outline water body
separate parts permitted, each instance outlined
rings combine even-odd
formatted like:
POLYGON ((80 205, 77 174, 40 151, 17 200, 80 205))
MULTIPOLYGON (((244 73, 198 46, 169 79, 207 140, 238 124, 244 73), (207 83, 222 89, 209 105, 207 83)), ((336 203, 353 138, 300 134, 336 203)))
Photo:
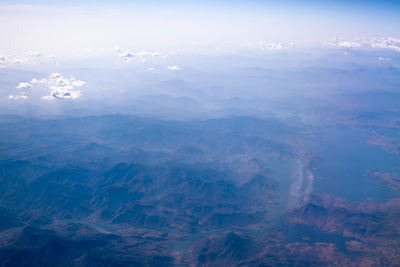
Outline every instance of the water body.
POLYGON ((313 192, 313 186, 314 180, 312 171, 304 167, 304 165, 301 159, 284 159, 272 158, 268 161, 273 172, 272 177, 278 181, 279 181, 279 192, 276 193, 279 199, 279 203, 270 205, 267 213, 265 217, 270 223, 266 228, 274 227, 280 224, 282 217, 288 208, 292 208, 296 206, 301 205, 307 202, 313 192))
POLYGON ((332 127, 325 130, 325 132, 317 142, 310 142, 308 145, 313 154, 320 156, 322 159, 314 175, 320 179, 315 179, 314 188, 314 193, 327 193, 339 197, 345 198, 351 201, 364 201, 370 199, 380 202, 383 202, 397 196, 390 188, 380 185, 373 181, 367 179, 364 175, 368 170, 380 170, 400 174, 400 155, 392 154, 378 147, 371 146, 364 143, 366 130, 358 128, 350 128, 332 127))
POLYGON ((297 165, 297 161, 292 159, 285 159, 271 158, 269 161, 269 168, 273 170, 272 177, 279 182, 279 191, 275 193, 277 194, 279 199, 279 203, 270 205, 268 212, 265 217, 270 221, 272 225, 279 223, 282 216, 286 210, 288 206, 289 200, 289 193, 291 189, 293 172, 297 165))

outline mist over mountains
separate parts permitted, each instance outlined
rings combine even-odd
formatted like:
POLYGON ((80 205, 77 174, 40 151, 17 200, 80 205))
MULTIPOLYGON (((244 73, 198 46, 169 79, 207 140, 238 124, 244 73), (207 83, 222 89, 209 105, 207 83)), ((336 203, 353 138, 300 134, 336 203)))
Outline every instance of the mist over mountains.
POLYGON ((0 259, 4 266, 40 265, 105 266, 187 266, 338 265, 378 264, 384 262, 390 265, 397 262, 398 232, 397 222, 398 168, 390 163, 398 160, 398 149, 378 140, 396 140, 398 121, 380 109, 376 112, 351 111, 352 116, 324 113, 324 126, 292 118, 287 119, 231 116, 217 119, 177 121, 129 115, 113 115, 40 119, 12 115, 2 116, 0 125, 1 221, 0 259), (337 131, 346 136, 339 139, 345 150, 371 151, 380 150, 364 160, 356 152, 344 158, 353 169, 350 174, 357 178, 348 186, 347 167, 335 153, 341 149, 337 139, 328 137, 337 131), (392 173, 390 177, 375 172, 373 180, 365 176, 365 172, 375 168, 392 173), (383 166, 379 161, 371 165, 371 158, 386 156, 383 166), (340 188, 325 190, 333 180, 340 188), (328 171, 332 160, 337 172, 328 171), (364 119, 353 122, 354 115, 364 119), (380 247, 380 250, 372 252, 372 247, 380 247), (342 173, 343 177, 328 175, 342 173), (376 116, 386 118, 376 121, 376 116), (339 186, 349 187, 346 191, 339 186))
MULTIPOLYGON (((104 66, 82 70, 60 67, 50 73, 44 69, 35 72, 13 68, 2 70, 0 79, 3 86, 0 122, 0 262, 4 266, 326 266, 395 265, 400 262, 398 213, 400 136, 399 131, 399 69, 394 66, 398 56, 391 53, 393 63, 381 62, 366 51, 349 60, 359 62, 352 64, 343 59, 333 60, 344 52, 336 49, 328 65, 316 59, 307 67, 301 57, 284 66, 289 54, 281 56, 283 62, 280 67, 254 57, 208 57, 214 64, 203 66, 205 58, 180 62, 180 68, 155 68, 147 71, 142 65, 128 65, 115 71, 104 66)), ((272 63, 278 57, 270 54, 269 58, 272 63)), ((360 52, 348 50, 347 55, 360 52)))

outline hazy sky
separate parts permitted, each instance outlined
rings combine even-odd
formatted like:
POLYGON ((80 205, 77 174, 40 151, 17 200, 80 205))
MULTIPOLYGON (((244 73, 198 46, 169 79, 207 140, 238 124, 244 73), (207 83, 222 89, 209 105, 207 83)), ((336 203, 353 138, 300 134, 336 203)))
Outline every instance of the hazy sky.
MULTIPOLYGON (((185 107, 197 114, 197 110, 237 109, 236 103, 226 104, 224 99, 238 97, 260 98, 269 100, 297 96, 329 95, 340 90, 369 90, 373 88, 390 91, 397 89, 397 73, 392 70, 387 81, 369 73, 367 79, 356 72, 342 81, 335 70, 325 73, 324 67, 355 69, 359 67, 400 67, 400 3, 396 1, 237 1, 155 1, 120 1, 0 1, 0 112, 5 114, 17 112, 30 114, 38 110, 43 113, 62 113, 69 109, 109 112, 109 108, 119 112, 151 112, 181 114, 185 107), (289 68, 315 67, 317 72, 299 74, 289 68), (164 95, 159 98, 140 98, 159 94, 164 95), (271 69, 264 73, 261 69, 271 69)), ((252 112, 255 103, 246 103, 252 112)))
POLYGON ((59 54, 91 49, 106 49, 118 46, 126 48, 159 49, 170 47, 219 46, 234 47, 260 42, 281 42, 312 46, 319 45, 329 41, 336 37, 351 41, 363 39, 376 38, 400 37, 400 1, 394 1, 217 1, 159 1, 0 1, 0 33, 2 41, 0 45, 0 53, 17 53, 29 51, 46 51, 59 54))

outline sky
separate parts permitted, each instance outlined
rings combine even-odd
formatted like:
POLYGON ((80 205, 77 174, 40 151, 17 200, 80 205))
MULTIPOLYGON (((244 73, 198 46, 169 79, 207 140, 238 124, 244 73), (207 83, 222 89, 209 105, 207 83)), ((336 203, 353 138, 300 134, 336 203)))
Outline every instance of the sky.
MULTIPOLYGON (((197 1, 166 0, 130 1, 125 0, 105 1, 43 1, 0 1, 0 114, 20 112, 32 114, 35 110, 41 114, 69 110, 76 110, 132 112, 150 112, 167 113, 182 114, 182 109, 187 108, 197 114, 197 110, 236 109, 234 102, 226 105, 225 100, 230 98, 277 99, 296 96, 328 95, 343 90, 370 90, 377 88, 393 92, 397 73, 389 68, 390 82, 378 79, 373 75, 361 78, 363 72, 350 75, 345 82, 338 78, 336 67, 347 71, 368 68, 383 68, 400 66, 400 1, 334 1, 294 0, 272 1, 247 0, 197 1), (357 83, 351 83, 353 76, 358 78, 357 83)), ((256 103, 250 102, 250 112, 256 103)))
POLYGON ((192 48, 202 46, 238 48, 245 46, 274 43, 282 43, 288 46, 303 46, 314 47, 335 40, 341 40, 350 42, 378 38, 400 38, 400 1, 394 1, 248 1, 122 1, 0 1, 0 34, 3 40, 0 44, 0 54, 21 53, 29 51, 41 51, 60 54, 74 54, 80 51, 109 49, 116 46, 132 49, 192 48))

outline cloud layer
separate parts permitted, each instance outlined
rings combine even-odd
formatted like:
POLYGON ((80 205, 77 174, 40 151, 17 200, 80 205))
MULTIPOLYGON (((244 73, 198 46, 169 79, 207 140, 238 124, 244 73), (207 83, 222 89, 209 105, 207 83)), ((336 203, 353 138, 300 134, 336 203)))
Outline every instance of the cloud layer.
POLYGON ((348 40, 344 40, 340 38, 335 38, 326 44, 333 46, 347 48, 363 48, 382 49, 398 51, 400 52, 400 38, 389 37, 387 38, 382 38, 378 39, 378 38, 365 39, 349 41, 348 40))

